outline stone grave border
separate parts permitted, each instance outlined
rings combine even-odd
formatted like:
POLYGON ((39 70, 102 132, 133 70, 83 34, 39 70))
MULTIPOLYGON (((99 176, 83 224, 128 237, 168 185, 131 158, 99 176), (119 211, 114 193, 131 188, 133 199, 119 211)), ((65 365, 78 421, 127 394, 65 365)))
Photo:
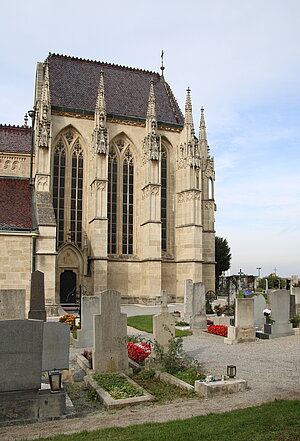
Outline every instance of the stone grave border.
POLYGON ((122 373, 118 372, 118 374, 125 378, 126 380, 132 384, 138 389, 143 392, 143 396, 129 398, 119 399, 115 399, 106 391, 100 387, 96 381, 92 377, 94 372, 90 371, 84 378, 84 381, 87 387, 94 389, 97 393, 99 401, 105 406, 108 410, 113 409, 121 408, 129 406, 141 404, 147 402, 155 401, 155 397, 149 393, 130 378, 122 373))

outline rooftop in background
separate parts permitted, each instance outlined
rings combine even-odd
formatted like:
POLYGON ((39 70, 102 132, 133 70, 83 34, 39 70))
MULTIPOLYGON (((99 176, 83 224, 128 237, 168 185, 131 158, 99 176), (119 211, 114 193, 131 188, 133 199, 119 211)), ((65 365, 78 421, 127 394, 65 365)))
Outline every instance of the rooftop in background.
POLYGON ((0 230, 28 230, 32 229, 31 199, 31 191, 28 179, 20 179, 0 178, 0 230))
POLYGON ((153 80, 156 99, 156 110, 158 122, 179 126, 183 126, 183 117, 175 98, 169 86, 161 75, 154 72, 95 61, 88 60, 50 53, 48 57, 49 67, 51 106, 62 108, 66 111, 88 112, 94 112, 96 103, 100 74, 103 69, 105 91, 106 109, 108 116, 123 118, 137 118, 145 121, 151 80, 153 80))
POLYGON ((0 125, 0 152, 23 153, 30 153, 31 145, 31 128, 24 127, 20 126, 0 125))

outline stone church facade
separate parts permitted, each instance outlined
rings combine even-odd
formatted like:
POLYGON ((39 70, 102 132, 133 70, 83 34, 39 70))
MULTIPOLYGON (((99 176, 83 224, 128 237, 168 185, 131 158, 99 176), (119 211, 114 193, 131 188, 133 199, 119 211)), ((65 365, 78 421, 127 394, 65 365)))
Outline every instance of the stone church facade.
MULTIPOLYGON (((37 65, 34 112, 31 112, 33 129, 0 126, 0 166, 3 155, 17 155, 3 141, 3 132, 10 131, 30 133, 31 142, 24 153, 18 152, 18 158, 24 156, 22 173, 17 170, 9 177, 3 172, 0 182, 27 181, 32 209, 31 225, 27 237, 30 257, 26 272, 37 269, 45 273, 46 297, 48 304, 72 303, 79 294, 93 294, 108 288, 121 291, 124 302, 154 303, 162 290, 166 290, 173 299, 182 300, 185 279, 204 282, 207 290, 214 290, 214 210, 214 163, 207 143, 204 112, 201 108, 199 137, 195 137, 190 90, 187 91, 184 117, 169 87, 162 74, 125 67, 53 54, 49 54, 45 62, 37 65)), ((14 228, 3 228, 8 223, 0 215, 0 239, 12 238, 14 228)))

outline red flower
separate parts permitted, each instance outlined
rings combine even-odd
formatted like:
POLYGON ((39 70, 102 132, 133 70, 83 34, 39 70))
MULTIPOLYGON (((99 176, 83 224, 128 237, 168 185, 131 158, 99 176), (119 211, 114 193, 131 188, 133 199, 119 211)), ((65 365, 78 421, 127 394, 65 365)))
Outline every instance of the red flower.
POLYGON ((130 342, 128 343, 127 344, 128 354, 129 358, 130 358, 139 363, 143 361, 150 355, 151 351, 151 347, 149 344, 145 343, 136 343, 130 342))
POLYGON ((208 328, 208 333, 210 333, 222 336, 227 337, 228 332, 228 328, 227 326, 219 325, 210 325, 208 328))

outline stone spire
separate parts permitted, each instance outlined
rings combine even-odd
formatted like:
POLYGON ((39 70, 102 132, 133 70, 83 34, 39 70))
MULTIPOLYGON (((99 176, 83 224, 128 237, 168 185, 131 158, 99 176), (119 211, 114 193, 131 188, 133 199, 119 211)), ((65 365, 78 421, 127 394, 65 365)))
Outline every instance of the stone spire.
POLYGON ((199 132, 199 139, 200 153, 202 157, 208 157, 209 155, 209 148, 207 142, 206 128, 204 114, 204 109, 202 106, 201 111, 200 123, 199 132))
POLYGON ((191 99, 190 88, 188 88, 187 93, 185 107, 184 129, 183 132, 183 142, 180 144, 178 152, 178 163, 181 169, 183 166, 200 167, 200 163, 199 146, 198 141, 195 135, 192 111, 192 104, 191 99))
POLYGON ((40 103, 38 103, 37 118, 37 141, 38 147, 49 148, 50 144, 51 130, 51 107, 50 98, 49 75, 49 70, 48 61, 47 59, 43 66, 44 70, 44 74, 42 86, 41 91, 41 96, 40 103))
POLYGON ((192 91, 188 87, 187 92, 185 107, 185 114, 184 125, 186 129, 187 133, 190 139, 194 134, 194 128, 192 110, 192 105, 190 92, 192 91))
POLYGON ((160 142, 160 138, 157 134, 156 106, 155 94, 154 89, 154 83, 152 79, 150 85, 150 90, 149 94, 147 111, 146 120, 146 135, 144 139, 144 145, 143 147, 144 151, 144 155, 146 159, 155 160, 159 160, 160 142))
POLYGON ((108 133, 106 125, 106 107, 104 91, 104 75, 101 69, 100 76, 95 111, 95 126, 93 135, 94 147, 96 153, 101 154, 108 154, 108 133))
POLYGON ((201 111, 200 125, 199 136, 199 140, 207 142, 206 129, 204 114, 204 109, 202 106, 201 111))

